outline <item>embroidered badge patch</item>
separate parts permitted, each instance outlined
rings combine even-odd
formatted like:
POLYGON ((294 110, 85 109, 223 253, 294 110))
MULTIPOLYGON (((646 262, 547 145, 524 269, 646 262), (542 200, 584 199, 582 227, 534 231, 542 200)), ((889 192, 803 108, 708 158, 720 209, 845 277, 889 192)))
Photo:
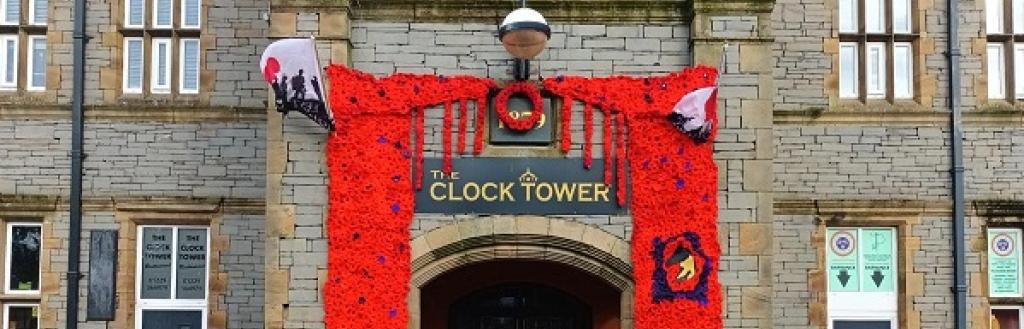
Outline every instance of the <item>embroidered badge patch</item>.
POLYGON ((655 267, 652 278, 653 284, 652 295, 654 304, 664 301, 672 301, 680 298, 695 301, 702 305, 707 305, 708 277, 711 271, 712 265, 710 258, 706 255, 701 246, 699 236, 693 232, 686 232, 679 235, 669 237, 665 239, 657 238, 653 240, 652 256, 655 262, 655 267))

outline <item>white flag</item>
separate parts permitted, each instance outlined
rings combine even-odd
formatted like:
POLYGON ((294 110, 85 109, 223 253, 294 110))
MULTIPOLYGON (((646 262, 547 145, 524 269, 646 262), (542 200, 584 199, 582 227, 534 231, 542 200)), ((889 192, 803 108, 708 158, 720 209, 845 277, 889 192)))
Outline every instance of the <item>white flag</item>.
POLYGON ((712 127, 712 123, 707 120, 707 113, 709 106, 713 112, 717 99, 717 87, 712 86, 698 89, 686 94, 678 101, 668 119, 680 130, 688 134, 698 143, 703 143, 710 134, 712 127))
POLYGON ((287 113, 291 111, 299 111, 326 128, 333 130, 334 122, 332 113, 328 110, 324 92, 321 71, 317 58, 314 39, 309 38, 279 40, 269 45, 263 53, 260 63, 261 71, 265 79, 274 91, 277 110, 283 113, 287 113))

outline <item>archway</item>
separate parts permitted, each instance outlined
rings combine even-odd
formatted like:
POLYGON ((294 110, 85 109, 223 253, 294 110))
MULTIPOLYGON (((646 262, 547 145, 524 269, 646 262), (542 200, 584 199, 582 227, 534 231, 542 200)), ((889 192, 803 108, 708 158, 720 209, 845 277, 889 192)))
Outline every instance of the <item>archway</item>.
POLYGON ((436 329, 438 324, 425 322, 442 317, 447 324, 448 310, 439 310, 434 306, 444 304, 441 299, 448 300, 447 308, 458 299, 505 284, 515 283, 550 287, 587 303, 597 305, 600 312, 590 327, 604 329, 627 328, 632 319, 632 299, 633 289, 628 242, 598 228, 566 220, 532 216, 498 216, 462 221, 433 230, 412 240, 412 277, 409 297, 410 329, 429 328, 436 329), (446 282, 462 282, 461 290, 449 288, 447 297, 435 294, 446 282), (600 289, 597 296, 584 294, 577 283, 583 283, 600 289), (553 278, 538 275, 542 272, 559 274, 553 278), (467 284, 472 277, 478 277, 476 285, 467 284))

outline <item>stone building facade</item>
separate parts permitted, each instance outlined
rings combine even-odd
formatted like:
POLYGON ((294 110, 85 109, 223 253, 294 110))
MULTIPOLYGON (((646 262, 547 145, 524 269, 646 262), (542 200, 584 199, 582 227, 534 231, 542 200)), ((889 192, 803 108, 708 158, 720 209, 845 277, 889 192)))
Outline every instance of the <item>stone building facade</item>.
MULTIPOLYGON (((134 0, 89 1, 85 85, 86 121, 82 269, 89 269, 91 231, 117 230, 116 310, 112 321, 87 320, 85 307, 80 308, 80 328, 128 328, 142 326, 140 232, 145 227, 205 227, 209 236, 206 303, 202 306, 205 328, 323 328, 322 288, 327 272, 325 130, 294 114, 283 117, 267 105, 268 93, 258 68, 260 52, 277 38, 316 36, 321 63, 341 63, 377 75, 405 72, 511 79, 511 59, 494 35, 499 21, 513 8, 508 1, 327 1, 295 0, 200 1, 200 28, 133 29, 129 13, 134 0), (127 92, 131 38, 143 39, 145 73, 155 64, 153 39, 198 40, 198 86, 194 93, 175 86, 167 93, 152 91, 153 76, 145 74, 142 93, 127 92)), ((944 2, 910 1, 912 98, 851 100, 841 97, 841 45, 848 41, 839 28, 842 0, 710 1, 533 1, 529 4, 545 14, 553 29, 548 47, 533 64, 533 76, 663 75, 697 63, 722 68, 719 93, 720 129, 714 147, 719 170, 720 279, 723 286, 723 319, 726 328, 831 328, 828 253, 832 228, 889 228, 895 231, 895 328, 953 328, 952 205, 946 15, 944 2)), ((629 214, 594 216, 525 216, 419 213, 410 228, 413 265, 409 328, 432 328, 442 311, 431 305, 446 282, 466 278, 465 269, 492 274, 494 264, 546 263, 547 268, 608 286, 592 303, 609 315, 596 320, 595 328, 632 328, 632 284, 629 249, 632 226, 629 214)), ((27 78, 12 90, 0 91, 0 222, 40 224, 41 245, 38 293, 0 295, 0 305, 38 305, 39 328, 64 328, 66 307, 70 125, 72 2, 50 2, 46 27, 18 27, 22 37, 43 33, 47 44, 44 91, 27 90, 27 78)), ((1021 228, 1024 207, 1024 114, 1015 100, 989 100, 985 0, 962 1, 959 9, 968 212, 969 328, 989 328, 992 306, 1018 306, 1024 299, 989 298, 988 227, 1021 228)), ((427 157, 441 157, 441 117, 426 118, 427 157)), ((510 150, 485 145, 484 156, 552 157, 551 149, 510 150)), ((173 54, 172 83, 185 78, 183 55, 173 54)), ((144 20, 155 19, 154 1, 146 1, 144 20)), ((573 118, 572 134, 583 135, 582 117, 573 118)), ((90 278, 87 272, 79 295, 84 305, 90 278)), ((601 129, 595 129, 595 155, 601 154, 601 129)), ((580 158, 578 147, 567 157, 580 158)), ((184 8, 188 0, 170 2, 184 8)))

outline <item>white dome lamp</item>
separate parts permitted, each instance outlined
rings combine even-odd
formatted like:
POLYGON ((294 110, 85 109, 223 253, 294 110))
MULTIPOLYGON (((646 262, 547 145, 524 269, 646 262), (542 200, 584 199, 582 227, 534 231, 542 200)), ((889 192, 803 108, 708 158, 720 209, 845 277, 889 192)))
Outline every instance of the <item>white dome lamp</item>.
POLYGON ((517 59, 514 68, 514 75, 517 80, 526 80, 529 75, 529 60, 534 58, 544 50, 551 34, 550 28, 543 16, 535 10, 525 7, 525 0, 521 2, 524 7, 509 13, 498 30, 498 36, 508 53, 517 59))

